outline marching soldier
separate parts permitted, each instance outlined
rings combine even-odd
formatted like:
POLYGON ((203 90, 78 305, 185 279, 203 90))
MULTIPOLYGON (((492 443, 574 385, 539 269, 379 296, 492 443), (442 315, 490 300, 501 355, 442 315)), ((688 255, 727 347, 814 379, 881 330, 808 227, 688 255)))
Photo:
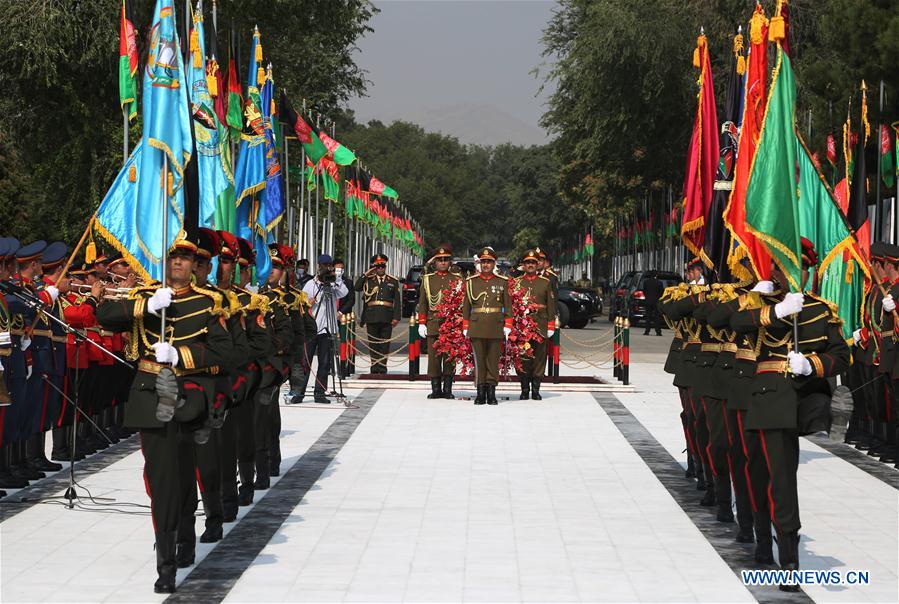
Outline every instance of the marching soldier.
MULTIPOLYGON (((687 385, 678 382, 677 376, 681 366, 681 360, 684 343, 683 334, 684 330, 683 319, 674 320, 670 318, 667 310, 670 304, 680 299, 686 293, 686 288, 679 285, 666 288, 659 302, 659 310, 669 328, 673 330, 674 334, 663 370, 675 377, 673 383, 678 390, 682 411, 680 416, 684 432, 687 455, 687 469, 685 475, 689 479, 697 476, 697 462, 699 458, 693 441, 688 412, 689 406, 687 385)), ((701 473, 702 466, 700 462, 698 466, 701 473)))
MULTIPOLYGON (((799 436, 829 429, 831 388, 827 378, 841 374, 849 365, 849 351, 840 331, 841 322, 831 304, 812 293, 788 293, 781 295, 747 296, 741 303, 740 310, 731 316, 730 324, 736 333, 757 336, 759 350, 756 374, 751 384, 752 396, 746 417, 745 429, 758 431, 770 478, 768 493, 772 505, 771 516, 777 534, 780 566, 786 570, 798 570, 798 548, 800 523, 796 474, 799 461, 799 436), (798 343, 794 338, 794 329, 798 329, 798 343)), ((817 265, 817 255, 811 243, 802 237, 802 282, 807 282, 808 271, 817 265)), ((774 279, 779 283, 788 283, 782 272, 774 270, 774 279)), ((783 591, 799 591, 799 585, 780 585, 783 591)))
POLYGON ((499 364, 502 342, 511 333, 512 319, 511 312, 512 303, 508 288, 507 278, 495 273, 496 253, 491 247, 484 247, 478 255, 480 272, 468 278, 465 283, 466 293, 463 302, 463 335, 471 339, 474 354, 477 394, 474 405, 489 404, 494 406, 498 403, 495 392, 498 382, 499 364))
POLYGON ((519 375, 521 387, 520 400, 534 399, 541 400, 540 388, 546 365, 547 340, 553 336, 555 329, 556 297, 553 292, 551 282, 547 277, 537 274, 539 259, 535 250, 527 250, 522 261, 526 273, 514 281, 527 291, 527 300, 531 308, 535 309, 531 314, 536 323, 538 333, 542 338, 538 341, 532 339, 529 343, 534 357, 522 360, 522 370, 519 375))
POLYGON ((418 304, 419 337, 427 340, 428 362, 428 373, 431 383, 432 393, 426 398, 433 399, 443 398, 454 399, 452 388, 456 365, 445 355, 436 352, 436 343, 443 320, 437 315, 437 309, 442 300, 444 290, 454 287, 460 280, 459 276, 449 272, 453 249, 447 244, 443 244, 437 249, 429 262, 434 262, 435 272, 425 274, 422 278, 418 304))
POLYGON ((227 327, 227 308, 221 294, 192 284, 197 243, 182 238, 173 244, 168 259, 166 284, 155 284, 133 290, 126 300, 105 301, 97 308, 97 318, 102 326, 113 331, 130 331, 132 336, 127 348, 129 358, 138 360, 138 369, 125 410, 125 425, 140 428, 147 491, 151 499, 151 510, 155 532, 158 578, 153 588, 158 594, 175 592, 177 530, 183 507, 189 496, 184 490, 182 474, 194 472, 193 443, 208 439, 208 431, 202 429, 207 421, 207 409, 215 402, 215 377, 231 360, 232 342, 227 327), (166 309, 166 333, 164 339, 160 337, 161 309, 166 309))
POLYGON ((367 327, 371 357, 371 374, 386 374, 390 343, 393 329, 401 319, 402 304, 400 282, 396 277, 386 273, 388 258, 383 254, 375 254, 371 259, 371 268, 355 283, 355 289, 361 293, 363 305, 360 325, 367 327))

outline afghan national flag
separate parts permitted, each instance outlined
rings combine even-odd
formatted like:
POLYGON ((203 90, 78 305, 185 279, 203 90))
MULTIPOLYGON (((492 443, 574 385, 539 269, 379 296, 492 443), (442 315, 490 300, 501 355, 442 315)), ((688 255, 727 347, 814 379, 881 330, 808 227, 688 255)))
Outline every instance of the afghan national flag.
POLYGON ((374 194, 395 199, 398 199, 398 193, 393 189, 385 184, 375 177, 371 175, 368 191, 374 194))
POLYGON ((681 233, 684 244, 693 255, 702 259, 708 267, 712 263, 703 250, 706 234, 706 217, 711 206, 719 157, 718 124, 714 95, 714 87, 707 38, 702 34, 698 41, 700 77, 699 82, 698 103, 690 145, 687 158, 687 166, 684 187, 684 214, 681 233))
POLYGON ((237 140, 243 128, 243 101, 241 87, 237 72, 236 62, 232 54, 229 61, 228 82, 228 89, 226 107, 226 113, 224 123, 226 123, 230 131, 232 139, 237 140))
POLYGON ((589 257, 593 257, 594 253, 594 246, 592 238, 589 233, 586 235, 584 247, 585 252, 589 257))
MULTIPOLYGON (((860 252, 866 260, 870 260, 870 224, 868 214, 868 188, 865 151, 867 139, 866 134, 862 133, 857 138, 856 149, 851 160, 852 170, 852 177, 847 188, 849 195, 848 209, 846 214, 849 225, 853 232, 858 243, 860 252)), ((863 99, 863 113, 865 102, 863 99)))
POLYGON ((728 264, 733 274, 742 280, 752 278, 741 262, 747 258, 757 278, 769 281, 771 272, 771 260, 766 248, 746 226, 746 196, 752 162, 756 154, 761 129, 765 114, 767 71, 767 24, 762 7, 758 4, 750 24, 751 40, 755 40, 750 50, 745 82, 745 101, 731 195, 724 214, 725 222, 739 245, 733 248, 728 258, 728 264))
POLYGON ((321 176, 323 187, 323 195, 325 199, 336 202, 339 200, 339 169, 335 162, 326 156, 321 159, 318 165, 318 170, 321 176))
POLYGON ((746 221, 748 230, 766 245, 769 253, 786 277, 791 291, 798 291, 802 288, 801 277, 802 267, 797 182, 797 144, 795 130, 796 85, 789 57, 778 43, 774 75, 758 146, 746 191, 746 221))
POLYGON ((317 136, 313 126, 292 108, 284 90, 281 90, 280 107, 279 115, 281 122, 291 128, 304 148, 307 157, 312 164, 317 165, 321 159, 328 154, 328 150, 322 140, 317 136))
POLYGON ((892 188, 895 182, 895 164, 893 158, 893 132, 886 124, 882 124, 880 128, 880 143, 879 148, 881 173, 883 182, 888 188, 892 188))
POLYGON ((122 0, 120 20, 120 54, 119 77, 120 104, 123 110, 127 107, 129 121, 137 118, 136 91, 136 83, 135 76, 138 66, 138 55, 136 43, 136 35, 133 23, 131 0, 122 0))
POLYGON ((324 131, 319 131, 318 136, 324 144, 328 151, 328 155, 337 165, 344 166, 352 164, 357 159, 353 152, 329 136, 324 131))

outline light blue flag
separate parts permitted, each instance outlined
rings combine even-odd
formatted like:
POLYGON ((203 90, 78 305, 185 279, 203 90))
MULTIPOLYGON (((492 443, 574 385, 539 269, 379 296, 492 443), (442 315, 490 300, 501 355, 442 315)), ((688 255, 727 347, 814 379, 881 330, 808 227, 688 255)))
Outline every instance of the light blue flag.
POLYGON ((226 197, 230 197, 233 206, 234 186, 229 156, 222 150, 226 132, 214 111, 214 102, 209 92, 206 79, 205 38, 202 12, 193 11, 193 28, 198 33, 199 49, 191 53, 186 79, 189 92, 191 113, 194 121, 194 133, 196 141, 197 163, 199 182, 199 227, 222 229, 227 225, 217 225, 215 221, 217 205, 226 197))
POLYGON ((95 225, 98 231, 145 278, 161 280, 163 255, 176 239, 184 237, 184 206, 183 173, 192 151, 190 119, 183 65, 172 0, 157 0, 152 23, 147 64, 144 72, 142 118, 144 129, 143 138, 134 150, 101 204, 95 225), (168 224, 168 236, 165 242, 162 237, 164 219, 168 224), (164 159, 168 158, 168 173, 163 173, 164 159), (167 182, 171 182, 170 192, 166 195, 167 182))
POLYGON ((267 70, 267 76, 261 92, 261 105, 265 135, 265 152, 266 186, 262 194, 262 211, 260 215, 260 224, 268 232, 272 231, 285 212, 285 199, 281 180, 282 172, 274 129, 277 122, 272 112, 274 88, 271 65, 270 63, 267 70))
POLYGON ((258 199, 252 199, 237 207, 237 225, 238 235, 253 244, 256 255, 256 283, 261 285, 265 283, 271 270, 271 260, 268 245, 268 234, 264 230, 258 227, 258 218, 260 210, 260 205, 258 199))
MULTIPOLYGON (((266 186, 265 162, 265 137, 257 78, 259 67, 256 60, 256 49, 260 42, 258 30, 255 30, 249 55, 250 59, 247 81, 247 91, 244 114, 245 123, 247 127, 241 135, 241 139, 234 177, 235 178, 236 204, 239 209, 244 202, 249 201, 266 186)), ((238 212, 238 227, 243 228, 240 212, 238 212)), ((251 238, 239 232, 238 235, 250 240, 251 238)))

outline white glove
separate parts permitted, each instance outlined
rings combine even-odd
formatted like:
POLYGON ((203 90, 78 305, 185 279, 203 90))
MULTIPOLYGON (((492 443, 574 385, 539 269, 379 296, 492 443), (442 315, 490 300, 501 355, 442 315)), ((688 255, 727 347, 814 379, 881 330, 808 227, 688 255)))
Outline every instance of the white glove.
POLYGON ((147 308, 151 314, 158 316, 161 309, 168 307, 171 303, 173 292, 172 288, 165 287, 157 290, 149 299, 147 303, 147 308))
POLYGON ((555 330, 553 329, 548 329, 547 332, 547 339, 551 338, 554 336, 555 330))
POLYGON ((468 331, 467 329, 463 329, 463 337, 468 337, 468 331))
POLYGON ((59 295, 59 289, 52 285, 50 285, 45 288, 45 291, 49 294, 51 298, 53 303, 55 303, 59 295))
POLYGON ((801 293, 787 293, 782 302, 777 303, 775 306, 775 313, 778 319, 798 313, 802 310, 804 303, 804 295, 801 293))
POLYGON ((31 339, 28 335, 24 335, 21 337, 20 344, 20 349, 23 351, 27 350, 31 343, 31 339))
POLYGON ((420 338, 422 339, 426 339, 427 337, 427 326, 422 324, 421 323, 418 327, 418 333, 420 338))
POLYGON ((0 334, 0 346, 9 346, 11 343, 11 339, 9 331, 2 331, 0 334))
POLYGON ((177 349, 165 342, 158 342, 151 345, 152 348, 156 357, 157 362, 170 364, 172 367, 176 367, 179 361, 179 357, 177 349))
POLYGON ((259 288, 259 286, 255 285, 247 285, 244 289, 254 294, 258 294, 259 288))
POLYGON ((503 327, 503 331, 505 339, 508 339, 511 332, 511 328, 507 327, 503 327))
POLYGON ((861 329, 858 329, 853 332, 853 339, 855 344, 858 345, 861 340, 861 329))
POLYGON ((807 376, 812 374, 812 367, 810 362, 803 354, 792 351, 787 355, 790 366, 790 369, 793 374, 797 376, 807 376))
POLYGON ((32 375, 33 371, 33 366, 29 364, 27 367, 26 376, 26 380, 30 379, 32 375))
POLYGON ((759 292, 765 294, 772 294, 774 290, 773 282, 765 280, 759 282, 750 290, 754 292, 759 292))
POLYGON ((889 294, 883 298, 882 303, 883 308, 886 312, 891 313, 896 309, 896 304, 892 296, 889 294))

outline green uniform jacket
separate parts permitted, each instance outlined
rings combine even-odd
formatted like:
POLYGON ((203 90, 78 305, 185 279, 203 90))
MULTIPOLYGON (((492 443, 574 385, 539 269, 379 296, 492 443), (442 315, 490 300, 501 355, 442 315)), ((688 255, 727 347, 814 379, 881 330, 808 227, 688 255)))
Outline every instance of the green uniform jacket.
POLYGON ((735 410, 747 410, 751 399, 752 383, 756 373, 756 342, 757 334, 736 334, 730 327, 731 316, 740 309, 740 302, 750 291, 746 288, 728 284, 719 291, 718 299, 708 317, 709 327, 713 330, 718 330, 722 343, 722 350, 719 354, 715 367, 719 388, 727 402, 727 408, 735 410))
POLYGON ((360 325, 379 323, 390 323, 395 320, 400 322, 402 315, 402 306, 400 282, 396 277, 386 274, 382 279, 374 275, 363 276, 358 279, 355 284, 356 291, 361 292, 363 306, 360 325))
POLYGON ((526 274, 514 280, 515 282, 527 291, 528 302, 537 307, 531 314, 535 321, 538 333, 546 339, 548 329, 555 329, 556 305, 556 296, 553 292, 551 281, 546 277, 537 275, 531 280, 526 274))
POLYGON ((874 286, 865 297, 862 321, 863 328, 861 338, 861 348, 860 359, 866 365, 871 366, 879 364, 883 315, 882 301, 883 295, 879 287, 874 286))
POLYGON ((233 400, 237 402, 249 399, 254 393, 260 382, 263 367, 267 362, 267 358, 273 354, 274 331, 271 318, 272 312, 269 308, 267 297, 233 286, 232 290, 237 296, 242 310, 240 319, 244 328, 247 345, 247 355, 242 364, 235 373, 231 385, 232 390, 231 395, 233 400))
POLYGON ((675 386, 693 388, 697 395, 705 395, 697 390, 705 388, 706 383, 710 382, 710 371, 715 359, 715 352, 702 351, 703 343, 712 344, 714 340, 708 331, 704 318, 705 308, 698 313, 702 320, 693 314, 706 303, 709 287, 704 285, 689 285, 683 284, 680 288, 679 298, 664 305, 664 312, 672 321, 682 321, 685 339, 680 356, 680 361, 674 381, 675 386))
POLYGON ((284 378, 288 374, 290 363, 290 355, 293 349, 294 335, 294 327, 289 314, 289 305, 281 289, 266 286, 258 292, 268 299, 268 305, 271 311, 271 320, 274 334, 272 352, 268 357, 263 368, 263 376, 261 381, 260 388, 266 388, 284 378))
MULTIPOLYGON (((177 349, 180 360, 175 370, 180 388, 180 395, 186 402, 175 414, 176 421, 198 426, 204 421, 208 408, 215 404, 215 376, 233 362, 232 337, 228 330, 228 309, 220 292, 192 285, 176 291, 171 304, 166 310, 167 332, 165 340, 177 349)), ((147 310, 147 301, 160 286, 156 285, 134 289, 127 299, 104 301, 97 309, 97 320, 104 329, 119 332, 130 332, 130 341, 125 354, 132 360, 139 360, 138 368, 125 409, 125 425, 137 428, 161 428, 164 424, 156 420, 157 397, 155 391, 155 379, 160 367, 150 346, 159 341, 160 318, 147 310)))
POLYGON ((463 300, 463 329, 468 329, 468 338, 495 339, 504 339, 503 327, 511 327, 512 319, 511 297, 508 290, 508 278, 491 273, 485 278, 480 274, 469 277, 465 282, 466 294, 463 300))
POLYGON ((751 384, 752 396, 747 415, 745 427, 749 429, 800 429, 799 406, 801 398, 814 393, 830 394, 830 385, 825 378, 840 374, 849 367, 849 349, 841 334, 841 321, 826 301, 809 294, 805 294, 805 304, 798 317, 799 331, 799 349, 810 361, 813 371, 811 376, 794 376, 789 369, 787 353, 793 349, 793 322, 791 317, 777 319, 774 307, 782 296, 768 296, 752 293, 742 297, 739 310, 731 315, 730 326, 739 334, 757 335, 758 364, 755 377, 751 384))
POLYGON ((427 336, 439 336, 439 327, 442 322, 437 313, 437 309, 442 300, 443 291, 452 287, 461 280, 460 276, 449 272, 443 273, 436 272, 425 274, 422 279, 419 292, 419 298, 417 308, 419 324, 427 325, 427 336))
POLYGON ((674 334, 669 350, 664 367, 664 371, 675 376, 681 364, 681 356, 684 343, 683 340, 683 321, 670 319, 666 311, 667 305, 673 302, 672 296, 674 296, 678 287, 675 286, 666 288, 659 302, 659 309, 668 327, 673 330, 674 334))

